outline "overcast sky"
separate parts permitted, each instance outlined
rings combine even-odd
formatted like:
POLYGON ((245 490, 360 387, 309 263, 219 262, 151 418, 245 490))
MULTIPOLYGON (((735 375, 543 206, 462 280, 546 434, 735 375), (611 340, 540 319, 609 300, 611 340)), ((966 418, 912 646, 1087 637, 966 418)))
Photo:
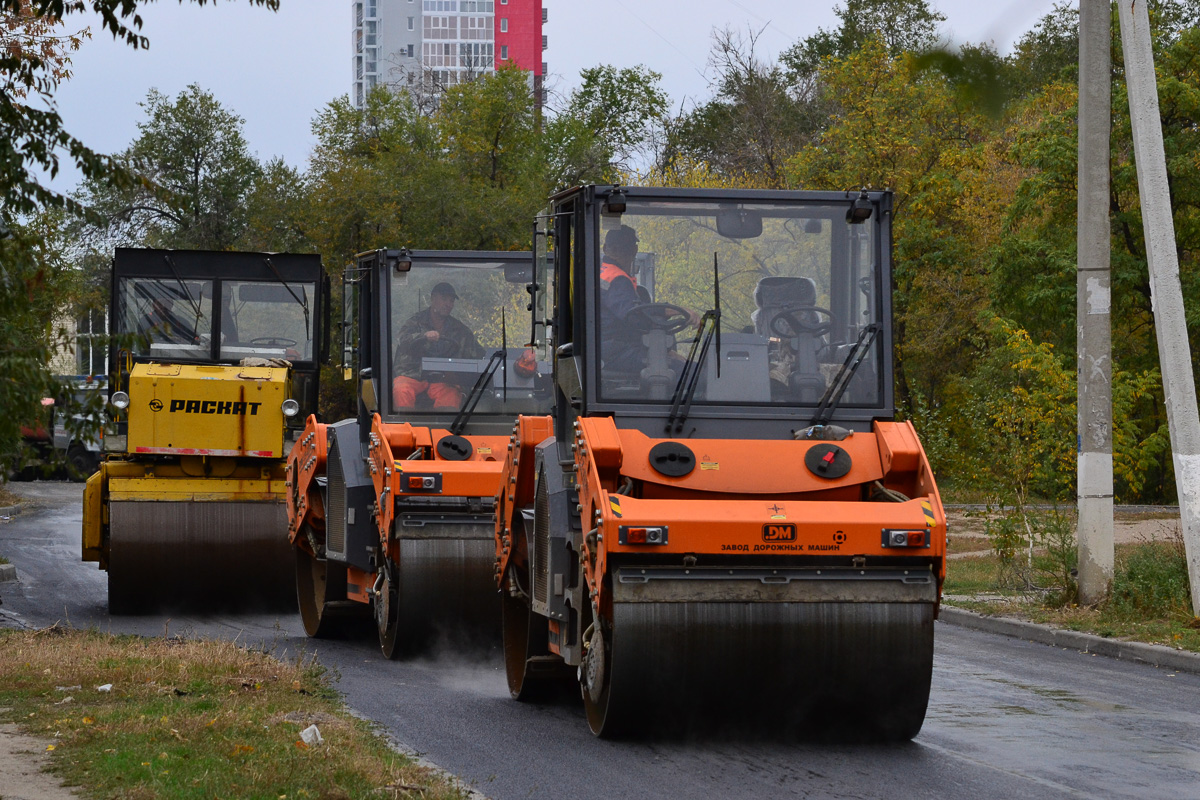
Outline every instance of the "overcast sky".
MULTIPOLYGON (((113 153, 129 146, 145 116, 139 105, 152 87, 172 97, 195 82, 244 120, 249 147, 262 161, 277 156, 302 169, 314 141, 310 125, 317 112, 335 97, 349 93, 351 77, 351 0, 281 0, 279 11, 272 13, 242 0, 225 0, 201 7, 164 0, 141 8, 151 48, 136 51, 93 26, 94 37, 73 58, 75 76, 58 90, 58 107, 70 131, 96 150, 113 153)), ((837 26, 833 3, 797 0, 543 0, 550 19, 544 29, 550 44, 543 56, 549 67, 548 87, 565 96, 576 83, 580 69, 606 63, 621 67, 643 64, 660 73, 675 108, 709 96, 707 59, 712 30, 729 26, 738 31, 762 31, 757 44, 763 56, 773 57, 797 40, 837 26)), ((1054 5, 1053 0, 932 0, 931 4, 948 17, 943 31, 957 42, 993 42, 1002 53, 1054 5)), ((52 183, 57 189, 70 189, 79 177, 69 170, 52 183)), ((93 20, 83 14, 69 18, 80 28, 93 20)))

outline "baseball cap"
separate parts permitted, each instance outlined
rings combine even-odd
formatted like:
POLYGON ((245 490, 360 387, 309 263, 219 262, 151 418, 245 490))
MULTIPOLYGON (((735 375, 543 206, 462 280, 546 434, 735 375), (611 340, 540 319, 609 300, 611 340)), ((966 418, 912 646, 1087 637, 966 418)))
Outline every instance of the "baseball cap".
POLYGON ((441 282, 434 286, 431 291, 431 294, 436 294, 450 297, 456 299, 458 296, 453 286, 447 282, 441 282))
POLYGON ((620 226, 609 230, 605 238, 604 246, 606 249, 615 248, 625 251, 636 249, 638 242, 638 237, 636 232, 632 227, 625 225, 620 226))

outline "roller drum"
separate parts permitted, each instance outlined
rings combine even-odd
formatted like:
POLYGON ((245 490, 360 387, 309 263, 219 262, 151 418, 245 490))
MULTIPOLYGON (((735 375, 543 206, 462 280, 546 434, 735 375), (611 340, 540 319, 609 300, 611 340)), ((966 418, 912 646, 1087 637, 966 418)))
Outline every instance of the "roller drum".
POLYGON ((500 645, 501 604, 494 577, 495 548, 491 526, 471 526, 470 538, 401 538, 398 575, 400 625, 399 642, 404 652, 411 653, 441 644, 468 649, 488 649, 500 645))
POLYGON ((607 632, 609 682, 605 693, 587 710, 594 733, 607 736, 657 729, 674 733, 718 727, 789 736, 905 740, 918 734, 928 701, 933 655, 933 607, 932 603, 762 602, 704 602, 644 603, 614 603, 611 630, 607 632))
POLYGON ((295 610, 295 557, 287 537, 286 506, 281 502, 251 502, 217 501, 204 502, 110 501, 109 506, 109 552, 108 565, 110 613, 153 613, 161 610, 182 609, 201 612, 223 610, 295 610))

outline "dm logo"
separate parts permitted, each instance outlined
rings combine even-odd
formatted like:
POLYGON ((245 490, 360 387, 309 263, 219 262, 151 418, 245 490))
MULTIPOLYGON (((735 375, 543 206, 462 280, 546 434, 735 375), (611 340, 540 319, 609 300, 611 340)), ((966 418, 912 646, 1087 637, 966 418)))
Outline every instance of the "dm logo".
POLYGON ((161 411, 164 406, 163 405, 162 401, 156 398, 152 400, 149 404, 152 411, 156 412, 161 411))
POLYGON ((763 527, 762 537, 764 542, 772 543, 779 542, 794 542, 797 537, 797 529, 794 523, 776 523, 774 524, 765 524, 763 527))

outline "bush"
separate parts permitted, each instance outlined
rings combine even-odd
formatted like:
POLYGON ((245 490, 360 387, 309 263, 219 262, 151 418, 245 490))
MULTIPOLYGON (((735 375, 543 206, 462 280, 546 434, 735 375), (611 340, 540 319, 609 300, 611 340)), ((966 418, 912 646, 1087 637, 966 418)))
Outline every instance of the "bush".
POLYGON ((1069 604, 1077 599, 1078 590, 1076 577, 1077 551, 1073 520, 1056 509, 1043 513, 1032 512, 1026 507, 1005 508, 1002 504, 996 513, 990 513, 986 529, 993 551, 1000 561, 997 582, 1001 588, 1011 588, 1042 593, 1046 605, 1055 607, 1069 604))
POLYGON ((1111 602, 1116 609, 1132 614, 1163 617, 1179 614, 1191 617, 1191 600, 1186 558, 1182 538, 1178 534, 1172 539, 1164 542, 1145 541, 1132 548, 1116 565, 1111 602))

